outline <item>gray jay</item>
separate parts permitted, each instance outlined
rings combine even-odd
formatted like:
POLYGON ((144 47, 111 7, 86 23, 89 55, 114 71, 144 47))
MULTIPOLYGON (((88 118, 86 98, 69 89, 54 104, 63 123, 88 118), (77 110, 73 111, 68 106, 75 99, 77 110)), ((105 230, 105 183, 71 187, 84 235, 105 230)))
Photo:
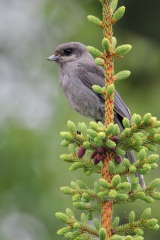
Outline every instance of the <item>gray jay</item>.
MULTIPOLYGON (((72 108, 76 111, 84 116, 92 118, 96 121, 100 121, 104 124, 104 104, 105 100, 103 95, 99 95, 92 90, 92 85, 98 85, 102 87, 105 85, 104 78, 104 69, 101 67, 95 64, 94 58, 92 56, 87 50, 85 45, 81 43, 77 42, 70 42, 59 45, 55 50, 54 54, 47 58, 48 60, 57 62, 59 66, 59 74, 60 84, 66 98, 72 108)), ((118 124, 122 132, 123 129, 122 121, 124 117, 128 118, 131 123, 131 117, 130 112, 128 108, 119 95, 116 90, 114 93, 114 123, 118 124)), ((130 151, 126 154, 131 163, 136 161, 135 157, 132 151, 130 151)), ((145 185, 143 178, 143 175, 137 174, 140 184, 144 189, 145 185)))

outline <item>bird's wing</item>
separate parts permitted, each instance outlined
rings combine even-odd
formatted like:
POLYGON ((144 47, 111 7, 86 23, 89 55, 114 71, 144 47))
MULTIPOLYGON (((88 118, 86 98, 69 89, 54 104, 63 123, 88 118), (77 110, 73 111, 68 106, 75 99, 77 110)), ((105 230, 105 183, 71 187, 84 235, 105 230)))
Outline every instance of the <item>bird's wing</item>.
POLYGON ((130 120, 131 123, 131 116, 130 111, 129 109, 123 101, 121 97, 120 96, 116 90, 114 93, 114 108, 115 112, 123 118, 125 117, 129 119, 127 120, 130 120))
MULTIPOLYGON (((81 80, 88 88, 92 89, 93 84, 94 85, 98 85, 102 87, 104 87, 104 69, 101 67, 100 67, 93 63, 89 63, 89 64, 85 62, 85 63, 78 64, 76 68, 78 72, 78 75, 81 80)), ((131 122, 131 117, 130 112, 128 108, 121 98, 117 91, 115 91, 114 100, 114 110, 119 116, 121 122, 124 117, 125 117, 129 119, 131 122)), ((103 95, 99 95, 102 101, 105 101, 103 95)))
POLYGON ((84 84, 90 88, 92 88, 93 85, 98 85, 102 87, 104 86, 104 69, 101 67, 100 67, 93 62, 94 63, 90 62, 89 64, 85 62, 86 63, 82 63, 81 61, 81 63, 76 66, 78 66, 77 68, 78 74, 81 80, 84 84))

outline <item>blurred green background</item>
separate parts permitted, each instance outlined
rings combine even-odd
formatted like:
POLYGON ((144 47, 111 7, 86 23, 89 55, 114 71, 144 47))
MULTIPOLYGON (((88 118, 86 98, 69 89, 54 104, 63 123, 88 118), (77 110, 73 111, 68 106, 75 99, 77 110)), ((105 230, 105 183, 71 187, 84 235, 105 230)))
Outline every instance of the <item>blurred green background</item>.
MULTIPOLYGON (((85 44, 101 48, 102 31, 86 20, 87 15, 92 14, 101 18, 101 4, 94 0, 27 0, 0 0, 0 7, 0 127, 0 240, 39 240, 64 239, 56 235, 56 231, 63 225, 53 215, 58 211, 64 211, 66 207, 72 208, 71 198, 63 194, 59 191, 60 186, 69 185, 71 180, 80 179, 85 181, 91 186, 97 176, 85 177, 81 171, 73 172, 68 171, 69 165, 59 160, 59 155, 67 151, 60 144, 59 131, 66 131, 66 123, 69 119, 77 123, 81 121, 90 122, 71 110, 63 95, 58 82, 58 73, 56 64, 46 61, 47 57, 52 54, 55 47, 61 43, 71 41, 79 41, 85 44)), ((159 92, 160 86, 160 18, 159 12, 160 6, 160 0, 140 0, 120 0, 118 5, 126 5, 126 12, 125 17, 114 26, 114 35, 118 38, 118 45, 128 43, 133 45, 133 51, 123 59, 115 62, 115 71, 129 69, 132 73, 131 77, 125 81, 117 83, 116 87, 129 107, 132 113, 144 114, 150 112, 160 119, 160 96, 159 92)), ((123 222, 125 222, 130 209, 134 209, 138 216, 145 207, 152 207, 152 216, 160 219, 160 205, 158 201, 151 205, 139 201, 134 204, 125 206, 116 206, 114 215, 120 215, 123 222)), ((144 239, 160 239, 160 231, 155 232, 147 231, 144 239)), ((159 169, 145 178, 147 182, 159 176, 159 169)))

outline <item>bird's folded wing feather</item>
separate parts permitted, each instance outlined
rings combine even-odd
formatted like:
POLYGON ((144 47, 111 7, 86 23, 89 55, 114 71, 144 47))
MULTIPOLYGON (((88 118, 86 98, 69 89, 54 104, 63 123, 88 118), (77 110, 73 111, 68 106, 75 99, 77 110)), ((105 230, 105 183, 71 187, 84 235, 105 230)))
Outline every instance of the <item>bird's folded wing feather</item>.
MULTIPOLYGON (((88 88, 92 89, 93 84, 94 85, 98 85, 102 87, 104 87, 104 69, 101 67, 100 67, 93 63, 88 63, 90 64, 84 63, 80 63, 82 64, 78 64, 76 68, 78 75, 81 80, 88 88)), ((114 110, 122 119, 125 117, 129 119, 131 122, 131 117, 130 112, 128 108, 121 98, 117 91, 115 91, 114 94, 114 110)), ((101 101, 105 101, 103 95, 99 95, 99 97, 103 100, 101 101)))

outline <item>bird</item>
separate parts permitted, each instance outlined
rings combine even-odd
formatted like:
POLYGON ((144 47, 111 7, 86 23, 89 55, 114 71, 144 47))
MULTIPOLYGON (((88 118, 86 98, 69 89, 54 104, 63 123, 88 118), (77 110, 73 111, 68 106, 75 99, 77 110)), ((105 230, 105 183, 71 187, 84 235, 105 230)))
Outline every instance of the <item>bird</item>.
MULTIPOLYGON (((89 117, 97 122, 99 121, 103 123, 105 122, 105 100, 104 95, 95 93, 92 88, 93 85, 97 85, 104 88, 105 82, 104 71, 103 67, 97 65, 94 59, 87 49, 85 45, 79 42, 70 42, 61 44, 57 47, 52 55, 46 59, 50 61, 55 61, 59 66, 59 79, 61 87, 68 102, 72 109, 73 109, 80 114, 86 117, 89 117)), ((117 91, 115 89, 114 94, 114 123, 119 125, 121 133, 124 129, 123 124, 122 125, 123 118, 127 118, 131 122, 131 114, 129 109, 126 105, 117 91)), ((134 163, 136 160, 133 151, 130 151, 125 154, 131 163, 134 163)), ((137 177, 139 178, 139 182, 142 188, 145 188, 145 183, 142 175, 137 173, 137 177)))

